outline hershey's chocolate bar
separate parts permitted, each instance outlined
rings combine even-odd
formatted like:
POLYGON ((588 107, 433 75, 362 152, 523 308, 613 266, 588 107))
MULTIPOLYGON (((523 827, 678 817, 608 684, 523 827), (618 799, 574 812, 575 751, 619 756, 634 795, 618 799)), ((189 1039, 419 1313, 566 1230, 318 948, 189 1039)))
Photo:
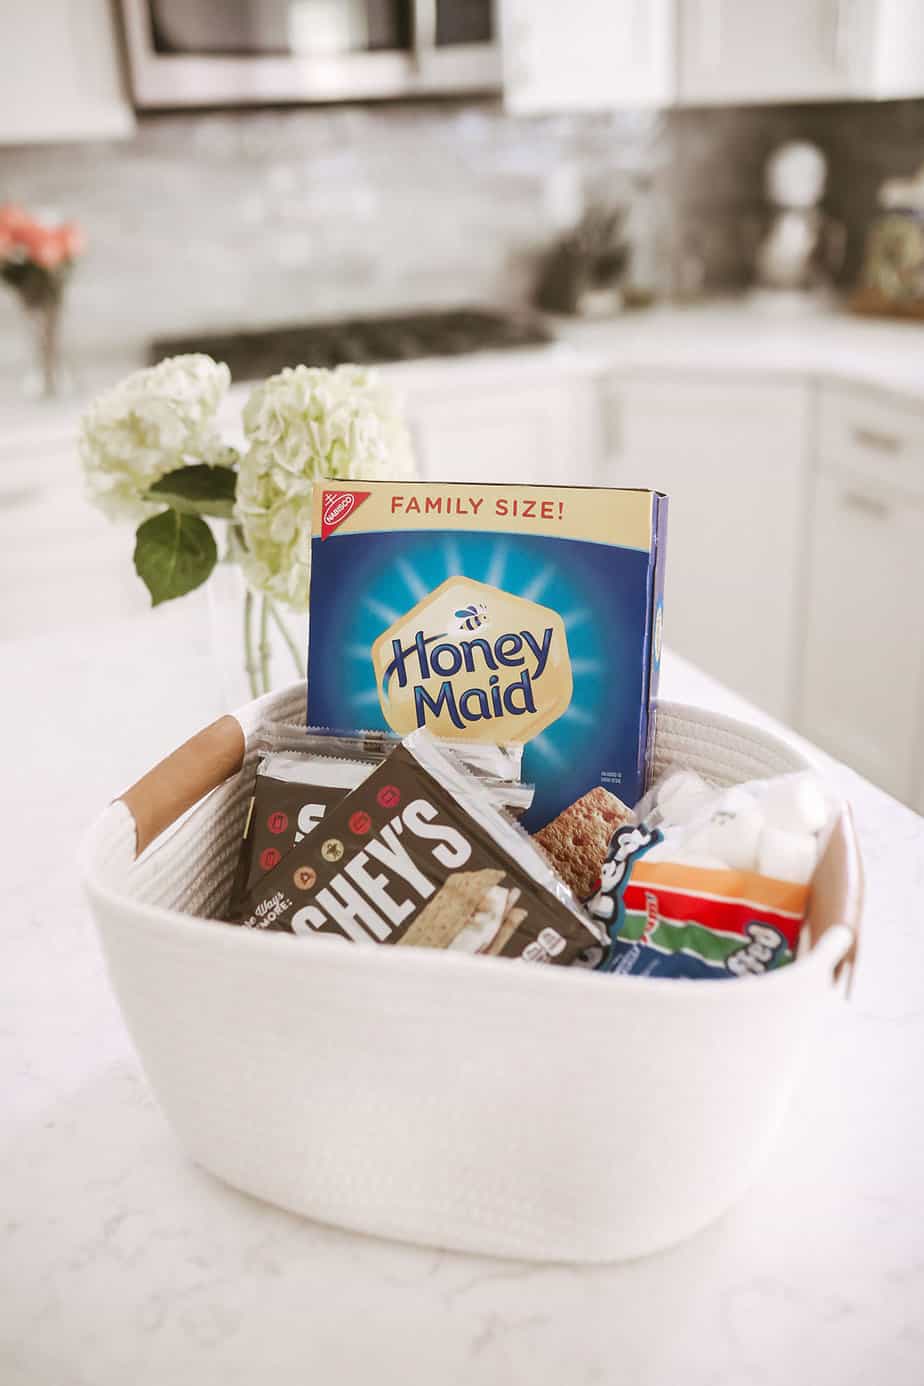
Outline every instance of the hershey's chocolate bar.
POLYGON ((491 954, 568 965, 601 942, 599 933, 529 839, 495 808, 488 792, 424 731, 409 736, 358 787, 325 815, 322 826, 294 845, 288 856, 261 878, 243 901, 239 921, 246 926, 310 935, 317 932, 335 934, 357 942, 402 943, 491 954))
POLYGON ((344 798, 372 769, 371 764, 275 753, 266 757, 257 774, 245 828, 229 909, 229 919, 239 918, 245 900, 264 874, 279 864, 299 841, 316 827, 330 809, 344 798))

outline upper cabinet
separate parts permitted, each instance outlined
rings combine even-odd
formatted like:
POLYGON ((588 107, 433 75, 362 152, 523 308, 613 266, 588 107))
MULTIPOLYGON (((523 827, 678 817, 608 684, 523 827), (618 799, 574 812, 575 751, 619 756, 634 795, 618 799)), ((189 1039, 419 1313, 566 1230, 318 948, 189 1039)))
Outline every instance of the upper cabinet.
POLYGON ((0 45, 0 144, 125 137, 134 129, 134 115, 126 94, 115 16, 108 0, 42 0, 38 4, 4 4, 0 45))
POLYGON ((877 0, 775 0, 772 5, 763 0, 678 0, 678 98, 682 104, 714 104, 843 99, 862 94, 867 78, 877 0))
POLYGON ((890 98, 924 95, 924 7, 919 0, 773 0, 676 0, 677 103, 682 104, 719 104, 890 98))
POLYGON ((501 0, 505 100, 511 111, 530 113, 616 108, 622 106, 710 105, 889 98, 924 95, 924 4, 919 0, 636 0, 568 0, 567 4, 538 3, 534 0, 501 0))
POLYGON ((578 0, 567 3, 538 3, 534 0, 503 0, 501 7, 505 102, 510 110, 524 114, 670 104, 674 91, 674 0, 578 0))
POLYGON ((874 22, 866 27, 870 38, 870 55, 868 65, 866 95, 880 99, 924 96, 924 7, 919 0, 876 0, 874 22))

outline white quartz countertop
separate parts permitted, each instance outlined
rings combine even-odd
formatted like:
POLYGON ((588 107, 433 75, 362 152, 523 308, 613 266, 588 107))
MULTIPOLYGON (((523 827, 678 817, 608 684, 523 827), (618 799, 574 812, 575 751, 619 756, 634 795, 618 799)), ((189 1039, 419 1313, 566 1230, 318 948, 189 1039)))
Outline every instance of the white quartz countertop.
POLYGON ((554 329, 561 344, 569 344, 587 359, 595 357, 600 367, 631 371, 702 371, 807 376, 869 385, 924 402, 924 324, 858 316, 831 308, 801 309, 786 306, 785 297, 777 307, 760 306, 763 300, 745 297, 680 306, 663 306, 597 321, 554 318, 554 329))
MULTIPOLYGON (((0 990, 0 1172, 0 1383, 12 1386, 301 1386, 305 1383, 446 1386, 587 1386, 591 1383, 682 1386, 919 1386, 924 1358, 922 1227, 924 1147, 924 821, 841 766, 823 760, 832 784, 853 802, 868 875, 868 910, 853 999, 832 996, 819 1047, 810 1055, 770 1163, 749 1195, 719 1222, 679 1247, 632 1263, 584 1269, 496 1261, 390 1244, 304 1221, 237 1193, 193 1166, 178 1148, 147 1087, 110 992, 73 861, 82 826, 116 793, 220 709, 206 624, 191 599, 132 624, 6 644, 0 650, 9 739, 4 767, 5 921, 0 990)), ((666 657, 662 694, 750 717, 748 707, 687 664, 666 657)))
MULTIPOLYGON (((453 392, 532 385, 605 371, 632 372, 699 371, 762 376, 798 376, 865 384, 924 405, 924 324, 855 316, 833 307, 811 311, 769 310, 746 297, 679 306, 655 307, 596 321, 559 317, 546 319, 554 340, 545 346, 393 363, 379 367, 401 393, 421 399, 453 392)), ((8 390, 0 390, 0 443, 39 441, 73 434, 82 407, 92 395, 143 364, 138 353, 122 362, 112 352, 105 362, 83 362, 80 373, 82 387, 75 396, 51 403, 27 404, 8 390)), ((237 411, 250 386, 247 381, 236 381, 230 402, 237 411)))

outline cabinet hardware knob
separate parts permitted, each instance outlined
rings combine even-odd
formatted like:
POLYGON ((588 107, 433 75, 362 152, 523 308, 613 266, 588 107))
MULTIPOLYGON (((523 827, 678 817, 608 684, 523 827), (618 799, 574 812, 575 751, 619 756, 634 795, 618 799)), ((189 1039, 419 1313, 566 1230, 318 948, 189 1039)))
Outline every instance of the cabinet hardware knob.
POLYGON ((844 491, 841 498, 843 505, 847 508, 864 513, 881 520, 889 519, 891 512, 891 507, 875 498, 853 490, 844 491))
POLYGON ((892 454, 899 452, 902 447, 901 439, 894 435, 882 432, 874 429, 861 426, 855 426, 852 431, 854 440, 862 446, 881 452, 892 454))

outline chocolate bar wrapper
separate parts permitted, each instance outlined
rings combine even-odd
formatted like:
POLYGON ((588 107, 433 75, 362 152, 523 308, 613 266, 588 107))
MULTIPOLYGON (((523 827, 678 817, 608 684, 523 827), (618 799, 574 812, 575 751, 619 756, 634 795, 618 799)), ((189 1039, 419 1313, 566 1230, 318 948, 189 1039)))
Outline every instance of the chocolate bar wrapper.
POLYGON ((232 920, 239 916, 243 901, 262 876, 287 856, 295 844, 315 828, 329 810, 338 803, 372 771, 376 761, 351 761, 309 754, 275 752, 265 756, 258 769, 245 827, 228 916, 232 920))
MULTIPOLYGON (((387 754, 382 745, 374 745, 364 734, 327 736, 310 733, 302 735, 302 744, 311 747, 320 745, 324 753, 275 751, 267 754, 258 768, 255 789, 249 807, 227 917, 230 922, 239 918, 244 898, 262 876, 288 855, 295 843, 318 825, 325 813, 361 782, 387 754), (350 752, 353 758, 340 758, 350 752)), ((533 786, 485 775, 483 782, 496 805, 517 818, 528 809, 532 799, 533 786)), ((494 758, 484 763, 492 768, 513 769, 513 763, 494 758)))
POLYGON ((424 730, 411 734, 364 781, 325 816, 323 825, 294 846, 286 859, 264 875, 245 900, 240 921, 242 925, 309 936, 323 932, 364 944, 373 942, 445 948, 566 965, 579 961, 606 940, 524 832, 496 807, 487 788, 424 730))
MULTIPOLYGON (((268 750, 303 752, 352 760, 367 760, 377 764, 401 742, 401 735, 385 729, 361 729, 347 730, 327 727, 268 722, 263 729, 263 741, 268 750)), ((515 743, 446 742, 436 738, 444 748, 451 749, 472 773, 480 777, 507 783, 520 783, 522 776, 523 746, 515 743)))

